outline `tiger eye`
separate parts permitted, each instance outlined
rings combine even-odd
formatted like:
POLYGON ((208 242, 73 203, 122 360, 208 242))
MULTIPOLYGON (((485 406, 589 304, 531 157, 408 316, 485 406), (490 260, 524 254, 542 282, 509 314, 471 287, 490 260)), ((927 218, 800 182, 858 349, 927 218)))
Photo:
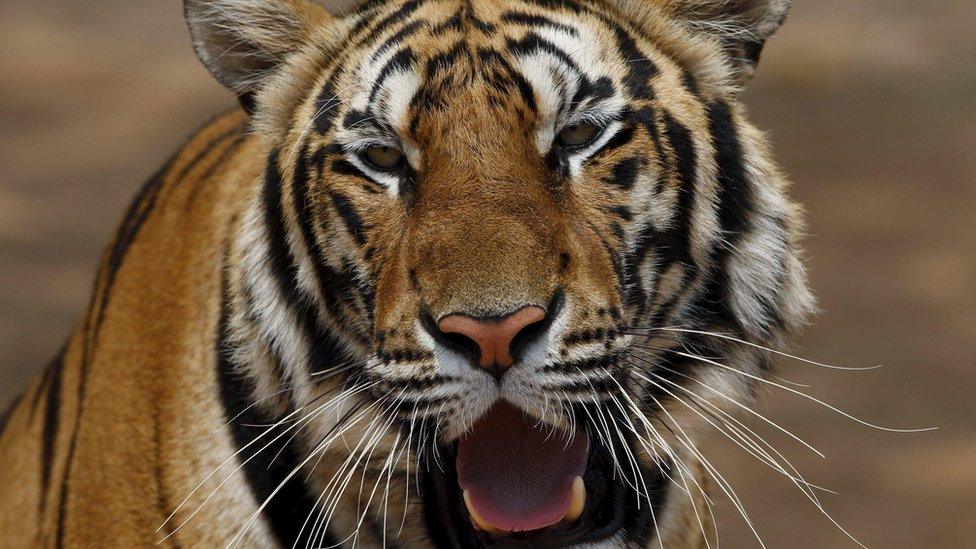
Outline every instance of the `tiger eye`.
POLYGON ((379 170, 388 171, 397 168, 401 163, 403 159, 403 153, 396 148, 382 145, 375 145, 367 148, 364 153, 365 158, 370 165, 379 170))
POLYGON ((580 146, 588 143, 595 138, 599 130, 596 125, 588 122, 583 122, 571 125, 564 128, 559 132, 558 137, 560 144, 567 146, 580 146))

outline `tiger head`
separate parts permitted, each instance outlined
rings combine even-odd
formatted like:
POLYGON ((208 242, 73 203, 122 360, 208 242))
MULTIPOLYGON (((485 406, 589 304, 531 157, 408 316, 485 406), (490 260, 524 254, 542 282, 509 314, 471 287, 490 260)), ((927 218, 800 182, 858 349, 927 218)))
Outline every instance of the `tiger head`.
POLYGON ((788 8, 789 0, 371 0, 338 17, 305 0, 186 0, 187 16, 197 54, 252 114, 252 129, 266 144, 265 170, 239 233, 234 327, 238 362, 256 381, 257 399, 275 394, 281 413, 301 417, 308 455, 319 455, 308 482, 323 503, 322 520, 341 538, 359 532, 379 511, 354 505, 359 520, 341 517, 346 473, 401 494, 389 521, 380 522, 383 539, 394 539, 403 514, 410 542, 464 546, 498 543, 649 545, 698 485, 696 433, 708 420, 746 405, 770 365, 765 348, 782 344, 812 309, 797 241, 801 222, 761 134, 747 122, 738 95, 788 8))

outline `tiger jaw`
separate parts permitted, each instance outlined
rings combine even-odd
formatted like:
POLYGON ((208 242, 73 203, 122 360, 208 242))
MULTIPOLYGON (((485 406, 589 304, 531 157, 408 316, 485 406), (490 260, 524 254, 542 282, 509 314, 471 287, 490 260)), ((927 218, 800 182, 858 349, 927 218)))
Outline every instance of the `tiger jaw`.
MULTIPOLYGON (((434 320, 418 327, 418 341, 429 349, 431 361, 412 367, 417 371, 433 371, 447 381, 427 392, 446 400, 429 419, 436 423, 438 460, 420 471, 432 492, 435 486, 441 502, 450 500, 449 513, 439 519, 461 546, 518 544, 566 546, 611 539, 620 529, 625 517, 646 512, 627 508, 626 503, 636 497, 621 479, 622 464, 617 457, 632 454, 634 450, 607 446, 608 439, 587 434, 587 416, 594 417, 597 411, 584 411, 585 407, 605 406, 595 392, 618 390, 605 384, 608 372, 619 369, 619 349, 628 339, 620 327, 622 319, 616 309, 609 306, 584 326, 575 317, 582 305, 559 292, 544 310, 555 314, 526 318, 527 327, 535 326, 531 337, 514 346, 510 355, 518 358, 500 374, 483 363, 481 352, 445 340, 434 320), (579 385, 575 401, 560 384, 579 385), (524 486, 524 490, 495 490, 495 486, 524 486), (503 458, 515 456, 506 466, 503 458), (594 377, 604 377, 602 386, 594 377)), ((396 377, 397 371, 391 364, 375 363, 371 371, 396 377)), ((377 396, 396 391, 393 380, 390 386, 379 385, 377 396)), ((383 348, 381 355, 412 355, 383 348)), ((609 444, 620 445, 627 442, 611 438, 609 444)), ((428 515, 437 513, 426 503, 428 515)), ((513 315, 500 315, 502 322, 513 315)))

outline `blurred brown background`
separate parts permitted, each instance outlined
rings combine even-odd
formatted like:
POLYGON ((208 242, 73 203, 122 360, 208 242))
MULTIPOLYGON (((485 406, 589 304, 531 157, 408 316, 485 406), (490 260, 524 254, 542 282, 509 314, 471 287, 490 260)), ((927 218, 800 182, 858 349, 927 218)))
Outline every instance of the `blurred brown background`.
MULTIPOLYGON (((886 365, 881 371, 841 373, 783 361, 781 375, 811 385, 810 391, 864 418, 892 427, 939 426, 936 433, 905 435, 874 431, 779 390, 770 392, 762 407, 766 413, 819 447, 829 458, 824 461, 782 437, 770 437, 811 481, 840 492, 823 498, 832 514, 869 547, 973 547, 976 540, 976 220, 976 4, 970 0, 798 0, 790 21, 769 47, 747 98, 755 122, 770 132, 780 160, 795 182, 794 193, 809 209, 809 269, 824 312, 800 343, 803 356, 844 365, 886 365)), ((100 254, 131 195, 192 129, 233 102, 196 61, 183 28, 180 1, 3 0, 0 11, 0 408, 52 357, 84 307, 100 254)), ((716 441, 709 453, 740 494, 768 547, 854 547, 788 483, 734 446, 716 441)), ((722 545, 737 548, 757 545, 728 502, 720 499, 722 545)))

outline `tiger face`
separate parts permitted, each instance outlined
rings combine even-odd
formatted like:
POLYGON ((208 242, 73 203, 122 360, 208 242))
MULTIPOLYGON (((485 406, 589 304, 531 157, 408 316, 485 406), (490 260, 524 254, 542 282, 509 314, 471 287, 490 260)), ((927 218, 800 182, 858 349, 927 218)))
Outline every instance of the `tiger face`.
MULTIPOLYGON (((736 95, 789 6, 787 1, 674 1, 398 0, 368 2, 340 19, 305 1, 221 0, 186 2, 196 50, 218 79, 239 94, 267 148, 266 171, 238 236, 233 328, 237 362, 256 380, 256 401, 273 395, 280 414, 301 416, 307 453, 324 456, 309 470, 310 491, 321 495, 323 520, 339 539, 360 534, 363 520, 332 519, 347 487, 335 478, 357 469, 364 479, 386 478, 386 494, 399 492, 412 543, 461 546, 501 544, 647 546, 700 486, 695 433, 708 417, 746 403, 769 363, 760 346, 775 345, 800 326, 812 306, 798 254, 799 217, 761 136, 745 119, 736 95)), ((385 541, 402 522, 396 514, 380 528, 385 541)), ((366 502, 360 518, 378 513, 366 502)))

